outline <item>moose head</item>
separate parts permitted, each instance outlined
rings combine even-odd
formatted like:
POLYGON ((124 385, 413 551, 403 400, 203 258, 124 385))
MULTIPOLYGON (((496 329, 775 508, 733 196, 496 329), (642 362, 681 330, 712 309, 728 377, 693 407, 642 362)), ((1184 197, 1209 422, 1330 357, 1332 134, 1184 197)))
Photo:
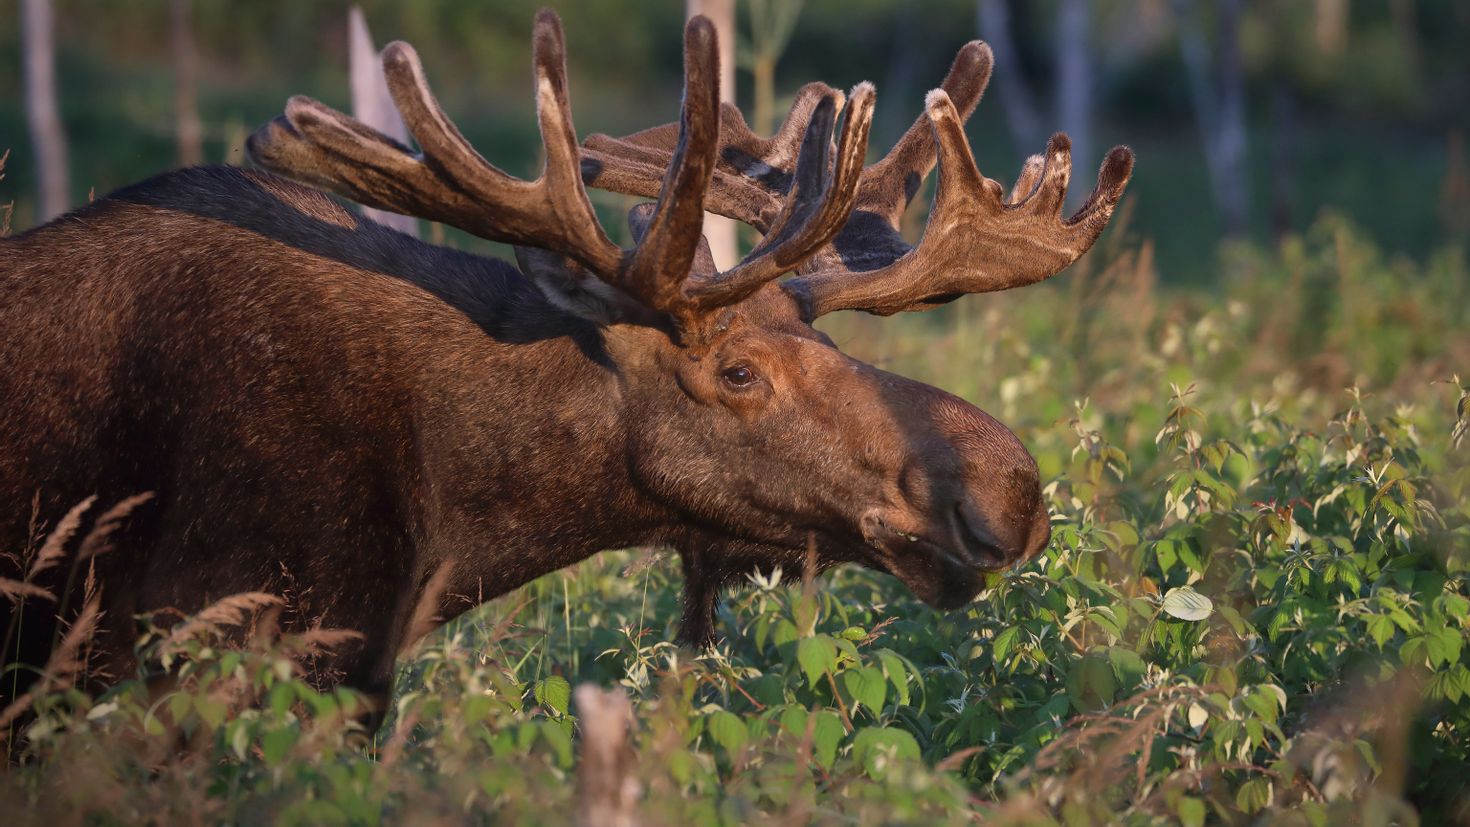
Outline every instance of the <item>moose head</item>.
MULTIPOLYGON (((495 168, 471 147, 438 105, 412 47, 393 42, 382 55, 389 90, 421 152, 306 97, 293 98, 280 118, 251 138, 250 156, 269 170, 377 208, 443 222, 486 239, 514 244, 522 270, 555 306, 597 325, 616 397, 601 400, 635 424, 622 447, 632 483, 709 535, 728 539, 726 561, 705 549, 685 548, 686 570, 716 583, 744 573, 742 566, 798 559, 812 544, 821 566, 852 560, 894 574, 930 605, 952 609, 980 591, 984 573, 1006 567, 1043 549, 1051 534, 1034 459, 1005 425, 951 393, 880 370, 843 354, 812 322, 837 310, 859 310, 881 315, 934 308, 963 295, 1010 289, 1043 280, 1071 264, 1099 238, 1126 186, 1134 156, 1123 146, 1107 155, 1094 193, 1071 218, 1061 215, 1070 173, 1070 144, 1060 133, 1025 164, 1010 191, 978 172, 962 127, 987 86, 993 62, 989 47, 978 41, 963 46, 941 87, 927 94, 924 113, 881 161, 864 166, 876 92, 864 82, 845 95, 819 82, 802 87, 778 132, 769 139, 754 135, 733 103, 719 101, 716 33, 706 18, 694 17, 685 31, 685 87, 680 121, 621 138, 593 135, 579 148, 569 105, 560 22, 547 10, 535 19, 535 90, 546 165, 539 179, 524 182, 495 168), (700 234, 705 210, 747 223, 763 239, 732 269, 718 271, 700 234), (583 186, 657 199, 627 216, 635 246, 623 250, 604 234, 583 186), (899 232, 900 218, 937 160, 938 183, 923 240, 910 246, 899 232)), ((691 606, 685 634, 707 638, 708 625, 691 606)), ((709 590, 690 585, 692 603, 709 590)))

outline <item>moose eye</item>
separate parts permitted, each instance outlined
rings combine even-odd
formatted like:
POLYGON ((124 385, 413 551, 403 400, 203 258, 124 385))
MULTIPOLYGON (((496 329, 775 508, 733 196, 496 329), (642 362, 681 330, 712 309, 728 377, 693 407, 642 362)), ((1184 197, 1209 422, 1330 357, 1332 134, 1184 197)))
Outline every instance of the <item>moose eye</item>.
POLYGON ((756 375, 752 369, 745 365, 740 364, 724 369, 721 374, 722 379, 728 384, 735 387, 744 387, 756 382, 756 375))

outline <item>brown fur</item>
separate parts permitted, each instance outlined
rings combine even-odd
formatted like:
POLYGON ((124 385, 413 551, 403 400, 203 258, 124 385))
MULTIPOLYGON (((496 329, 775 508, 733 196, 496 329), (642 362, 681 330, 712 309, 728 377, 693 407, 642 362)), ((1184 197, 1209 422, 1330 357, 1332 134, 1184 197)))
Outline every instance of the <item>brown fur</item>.
MULTIPOLYGON (((114 677, 130 673, 134 615, 166 607, 192 612, 232 592, 291 589, 312 606, 303 622, 361 630, 366 643, 340 666, 349 685, 382 692, 424 582, 447 560, 455 564, 439 616, 448 617, 605 548, 664 543, 680 550, 689 576, 685 637, 708 641, 718 587, 756 566, 799 571, 811 535, 825 566, 852 559, 892 571, 932 603, 957 606, 978 590, 979 567, 1001 566, 1043 545, 1048 534, 1033 461, 1006 428, 958 398, 849 359, 801 319, 797 303, 775 285, 713 318, 701 341, 689 347, 667 326, 592 324, 554 307, 519 272, 503 263, 438 248, 355 218, 319 194, 261 173, 199 167, 154 178, 0 245, 0 504, 0 544, 19 549, 27 540, 32 497, 51 524, 88 495, 104 506, 140 492, 154 492, 98 561, 104 616, 99 646, 114 677), (732 388, 721 374, 738 362, 758 377, 749 388, 732 388), (923 535, 927 542, 898 543, 889 528, 923 535)), ((26 618, 23 656, 42 663, 55 623, 49 609, 26 618)))

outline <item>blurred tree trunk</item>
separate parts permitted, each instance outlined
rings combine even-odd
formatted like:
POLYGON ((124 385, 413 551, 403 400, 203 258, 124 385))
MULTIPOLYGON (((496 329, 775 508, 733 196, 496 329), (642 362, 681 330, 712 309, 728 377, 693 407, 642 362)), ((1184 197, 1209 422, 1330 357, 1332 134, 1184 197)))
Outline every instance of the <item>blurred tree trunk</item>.
MULTIPOLYGON (((1060 0, 1054 37, 1055 83, 1054 89, 1055 117, 1058 127, 1071 138, 1074 168, 1092 165, 1093 119, 1093 64, 1091 47, 1092 3, 1088 0, 1060 0)), ((995 54, 995 77, 1008 126, 1018 150, 1027 155, 1043 151, 1048 135, 1038 107, 1021 67, 1007 0, 977 0, 977 26, 982 37, 990 43, 995 54)), ((1071 207, 1081 206, 1091 187, 1070 187, 1067 198, 1071 207)))
POLYGON ((203 163, 202 126, 197 106, 197 56, 191 25, 191 0, 171 0, 171 45, 173 61, 175 119, 178 159, 181 166, 193 166, 203 163))
POLYGON ((639 816, 637 803, 642 790, 635 773, 636 756, 629 738, 633 717, 630 703, 622 688, 605 691, 591 683, 578 686, 574 693, 582 737, 579 744, 580 761, 576 780, 577 796, 574 824, 578 827, 633 827, 645 823, 639 816))
MULTIPOLYGON (((1071 138, 1074 169, 1085 169, 1093 163, 1092 146, 1093 97, 1092 80, 1093 69, 1090 48, 1090 0, 1062 0, 1059 10, 1056 38, 1056 95, 1059 126, 1071 138)), ((1077 208, 1091 191, 1089 186, 1076 185, 1069 188, 1067 199, 1069 208, 1077 208)), ((1081 181, 1085 185, 1089 178, 1082 176, 1081 181)))
POLYGON ((1272 143, 1271 210, 1272 233, 1278 240, 1295 230, 1294 218, 1296 197, 1295 174, 1296 167, 1297 127, 1296 102, 1290 90, 1283 83, 1272 91, 1272 143))
MULTIPOLYGON (((735 15, 735 0, 686 0, 686 18, 703 14, 713 23, 718 37, 720 69, 720 101, 735 102, 735 48, 736 38, 735 15)), ((713 260, 718 268, 727 269, 738 263, 737 226, 734 220, 706 212, 704 223, 704 235, 709 244, 713 260)))
POLYGON ((59 113, 55 72, 53 17, 50 0, 21 0, 21 10, 23 65, 26 113, 35 158, 38 189, 37 224, 49 220, 67 209, 69 188, 66 139, 59 113))
POLYGON ((748 0, 750 41, 740 44, 739 61, 752 73, 754 105, 750 123, 757 134, 770 135, 776 128, 775 86, 774 81, 776 65, 789 42, 801 10, 802 0, 748 0))
MULTIPOLYGON (((359 6, 353 5, 349 11, 349 70, 353 115, 362 122, 406 145, 409 141, 408 131, 389 93, 378 52, 373 43, 363 12, 359 6)), ((363 206, 363 214, 374 221, 413 236, 418 237, 418 221, 412 217, 363 206)))
POLYGON ((917 59, 925 47, 920 34, 920 17, 909 8, 897 6, 891 22, 895 36, 884 81, 880 87, 889 98, 911 102, 905 106, 888 106, 879 108, 870 143, 877 146, 892 146, 912 124, 925 90, 916 88, 919 82, 919 67, 917 59))
POLYGON ((1021 69, 1018 52, 1013 38, 1009 7, 1006 0, 977 0, 977 26, 980 36, 990 44, 995 54, 994 81, 998 87, 1007 125, 1018 150, 1025 153, 1038 152, 1046 138, 1038 111, 1021 69))
POLYGON ((1185 66, 1191 98, 1202 140, 1214 199, 1223 220, 1226 237, 1242 237, 1248 228, 1249 202, 1244 76, 1238 36, 1242 6, 1241 0, 1218 0, 1217 45, 1213 62, 1200 24, 1198 0, 1174 0, 1181 52, 1185 66))
POLYGON ((1325 54, 1337 54, 1346 44, 1348 32, 1349 12, 1347 0, 1315 0, 1314 32, 1317 48, 1325 54))
POLYGON ((1440 217, 1446 234, 1450 239, 1470 240, 1470 166, 1467 162, 1464 135, 1457 130, 1452 130, 1446 138, 1446 168, 1440 198, 1440 217))

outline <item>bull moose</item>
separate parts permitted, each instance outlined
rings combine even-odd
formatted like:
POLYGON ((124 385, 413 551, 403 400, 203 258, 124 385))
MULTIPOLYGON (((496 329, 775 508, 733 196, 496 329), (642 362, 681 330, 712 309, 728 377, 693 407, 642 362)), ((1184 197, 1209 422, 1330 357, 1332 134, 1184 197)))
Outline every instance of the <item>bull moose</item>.
MULTIPOLYGON (((929 605, 957 608, 979 593, 984 576, 1043 549, 1051 533, 1035 461, 1009 429, 962 398, 846 357, 812 322, 839 309, 888 315, 1041 281, 1071 264, 1098 239, 1126 187, 1134 156, 1122 146, 1108 154, 1091 197, 1071 218, 1061 214, 1070 171, 1069 140, 1059 134, 1025 164, 1010 191, 978 172, 962 127, 990 79, 992 52, 980 41, 965 45, 916 122, 881 161, 863 164, 876 92, 864 82, 845 95, 819 82, 803 87, 774 137, 755 136, 734 104, 719 102, 716 35, 698 16, 686 28, 681 119, 622 138, 591 136, 580 146, 571 119, 560 20, 543 10, 534 25, 534 83, 546 167, 536 181, 517 180, 481 158, 437 104, 413 48, 394 42, 381 55, 391 95, 418 146, 417 151, 309 98, 295 97, 247 142, 256 169, 205 167, 163 173, 0 244, 0 550, 14 550, 90 496, 82 527, 109 503, 150 491, 93 561, 103 617, 93 642, 101 675, 130 674, 135 616, 167 606, 189 612, 238 591, 291 587, 311 600, 311 621, 362 632, 362 645, 334 656, 341 682, 381 697, 421 600, 443 619, 604 549, 657 544, 679 552, 685 577, 682 639, 710 642, 720 588, 754 569, 801 570, 811 551, 818 569, 853 561, 894 575, 929 605), (320 191, 514 245, 518 266, 421 242, 352 213, 320 191), (763 238, 733 269, 718 272, 700 234, 705 210, 750 224, 763 238), (631 250, 614 244, 598 223, 585 186, 657 200, 630 210, 631 250), (901 214, 937 162, 938 183, 923 240, 911 246, 898 231, 901 214), (426 588, 436 572, 448 572, 442 590, 426 588)), ((30 601, 9 654, 42 663, 59 621, 55 605, 30 601)))

